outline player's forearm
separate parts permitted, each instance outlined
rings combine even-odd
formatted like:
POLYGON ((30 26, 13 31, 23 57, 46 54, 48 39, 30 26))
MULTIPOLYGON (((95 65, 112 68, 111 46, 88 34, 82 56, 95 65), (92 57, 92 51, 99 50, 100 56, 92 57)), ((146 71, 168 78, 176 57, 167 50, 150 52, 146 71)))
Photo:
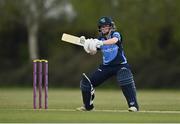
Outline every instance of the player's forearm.
POLYGON ((104 41, 103 42, 104 45, 115 44, 118 42, 118 38, 115 37, 104 41))

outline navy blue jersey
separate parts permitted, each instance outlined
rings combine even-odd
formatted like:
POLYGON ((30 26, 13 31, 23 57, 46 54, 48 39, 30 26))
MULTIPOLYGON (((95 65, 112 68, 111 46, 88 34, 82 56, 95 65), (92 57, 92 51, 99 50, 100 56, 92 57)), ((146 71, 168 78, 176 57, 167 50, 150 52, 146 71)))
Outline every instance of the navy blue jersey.
POLYGON ((111 65, 126 64, 127 62, 127 60, 125 56, 122 44, 122 38, 120 33, 118 32, 112 32, 110 36, 107 38, 102 36, 101 35, 98 39, 102 41, 104 41, 111 38, 115 37, 118 38, 118 42, 116 44, 106 45, 101 46, 100 50, 102 51, 103 57, 103 65, 111 65))

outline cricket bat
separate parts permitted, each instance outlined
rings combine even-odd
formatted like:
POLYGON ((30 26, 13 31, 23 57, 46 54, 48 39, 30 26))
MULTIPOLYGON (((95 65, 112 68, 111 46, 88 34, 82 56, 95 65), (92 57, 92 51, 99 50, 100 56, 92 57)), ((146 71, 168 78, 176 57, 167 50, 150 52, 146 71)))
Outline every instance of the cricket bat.
POLYGON ((84 46, 84 41, 80 41, 80 38, 76 36, 64 33, 63 34, 61 40, 66 42, 70 43, 81 46, 84 46))

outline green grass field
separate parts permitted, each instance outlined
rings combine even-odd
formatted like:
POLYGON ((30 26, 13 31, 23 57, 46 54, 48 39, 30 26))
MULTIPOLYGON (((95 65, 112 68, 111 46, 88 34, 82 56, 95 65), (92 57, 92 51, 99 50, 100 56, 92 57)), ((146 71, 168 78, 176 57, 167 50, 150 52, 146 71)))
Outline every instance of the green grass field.
POLYGON ((176 91, 170 90, 167 91, 163 90, 157 91, 159 90, 153 91, 151 90, 147 91, 139 90, 138 95, 141 111, 136 113, 127 112, 127 107, 126 102, 121 92, 116 90, 98 90, 97 88, 95 101, 96 110, 91 112, 83 112, 75 111, 75 108, 81 106, 82 102, 81 99, 81 95, 79 90, 71 89, 49 89, 49 110, 32 110, 32 89, 24 89, 12 88, 8 89, 0 88, 0 123, 7 122, 67 122, 139 122, 180 122, 180 91, 176 91))

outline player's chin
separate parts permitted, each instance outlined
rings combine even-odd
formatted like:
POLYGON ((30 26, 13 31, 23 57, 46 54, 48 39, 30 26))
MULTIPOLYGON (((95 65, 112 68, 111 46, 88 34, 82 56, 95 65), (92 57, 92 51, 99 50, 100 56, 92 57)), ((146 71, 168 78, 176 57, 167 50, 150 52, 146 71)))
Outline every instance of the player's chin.
POLYGON ((102 32, 103 35, 106 35, 110 32, 102 32))

